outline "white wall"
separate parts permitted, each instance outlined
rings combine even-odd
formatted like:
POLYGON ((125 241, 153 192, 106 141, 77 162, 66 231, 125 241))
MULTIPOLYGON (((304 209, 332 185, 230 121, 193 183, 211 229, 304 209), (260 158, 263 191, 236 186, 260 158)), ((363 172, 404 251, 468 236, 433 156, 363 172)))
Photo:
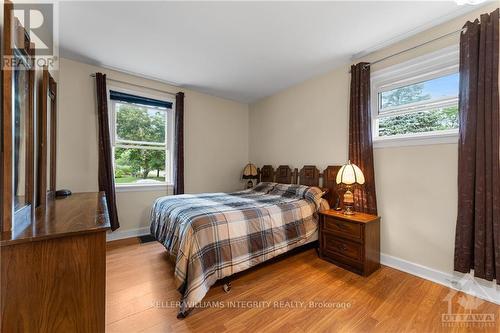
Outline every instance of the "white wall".
MULTIPOLYGON (((96 72, 106 73, 110 78, 172 92, 185 91, 185 189, 187 193, 234 191, 242 188, 241 173, 244 166, 248 161, 248 109, 247 105, 133 76, 66 59, 60 59, 59 77, 58 116, 57 188, 67 188, 75 192, 97 191, 98 187, 98 127, 95 103, 95 80, 89 76, 96 72)), ((166 195, 166 191, 154 191, 150 192, 117 192, 118 213, 121 225, 120 233, 149 226, 148 216, 153 200, 159 196, 166 195)))
MULTIPOLYGON (((457 144, 439 144, 422 146, 379 148, 374 150, 376 184, 379 213, 382 217, 381 232, 381 251, 386 254, 451 274, 453 270, 454 237, 457 206, 457 144)), ((250 159, 259 164, 287 164, 299 168, 306 164, 315 164, 322 168, 330 164, 340 164, 346 162, 348 148, 349 66, 344 66, 319 77, 314 78, 250 105, 250 159)), ((372 61, 461 28, 468 19, 474 20, 481 13, 493 11, 497 6, 491 5, 468 15, 446 23, 356 61, 372 61)), ((455 35, 396 57, 372 67, 371 72, 459 42, 459 33, 455 35)))
POLYGON ((250 106, 250 160, 260 166, 270 163, 276 166, 283 164, 289 164, 299 168, 305 164, 313 164, 319 167, 325 167, 330 164, 341 164, 347 159, 348 121, 349 79, 347 68, 340 68, 325 75, 305 82, 256 103, 250 106))

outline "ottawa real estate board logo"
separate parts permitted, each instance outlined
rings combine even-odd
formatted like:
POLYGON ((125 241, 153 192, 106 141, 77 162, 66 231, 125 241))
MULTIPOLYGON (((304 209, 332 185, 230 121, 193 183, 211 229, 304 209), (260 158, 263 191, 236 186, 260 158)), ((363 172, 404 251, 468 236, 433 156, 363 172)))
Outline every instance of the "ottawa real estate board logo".
POLYGON ((58 64, 57 33, 56 17, 57 2, 42 2, 33 3, 23 2, 9 3, 4 7, 6 11, 3 16, 8 16, 6 23, 10 22, 10 42, 4 51, 3 68, 18 70, 47 67, 50 69, 57 69, 58 64))
POLYGON ((484 307, 486 301, 496 303, 494 298, 489 290, 477 282, 470 274, 467 274, 457 281, 454 281, 454 284, 459 290, 467 292, 459 292, 455 290, 451 290, 442 301, 447 303, 447 312, 441 314, 441 323, 443 327, 456 327, 472 329, 482 329, 486 328, 497 327, 497 319, 496 314, 489 311, 483 311, 488 307, 484 307), (475 291, 476 297, 470 295, 471 291, 475 291))

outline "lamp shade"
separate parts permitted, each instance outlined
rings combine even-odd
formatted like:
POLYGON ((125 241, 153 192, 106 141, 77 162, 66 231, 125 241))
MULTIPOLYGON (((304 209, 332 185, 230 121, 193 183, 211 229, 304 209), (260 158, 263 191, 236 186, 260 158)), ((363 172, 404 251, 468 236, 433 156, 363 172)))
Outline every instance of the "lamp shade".
POLYGON ((243 179, 256 179, 258 174, 257 171, 257 169, 255 165, 251 163, 248 163, 245 167, 243 171, 243 179))
POLYGON ((354 184, 360 184, 360 185, 365 183, 365 179, 363 174, 359 167, 349 161, 348 164, 343 165, 339 171, 336 178, 336 183, 339 184, 351 185, 354 184))

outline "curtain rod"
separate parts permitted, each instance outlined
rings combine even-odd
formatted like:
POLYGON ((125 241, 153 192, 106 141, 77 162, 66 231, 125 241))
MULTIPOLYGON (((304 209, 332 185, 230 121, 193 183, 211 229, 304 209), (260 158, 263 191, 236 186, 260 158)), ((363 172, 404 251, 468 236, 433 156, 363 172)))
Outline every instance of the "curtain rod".
POLYGON ((466 28, 461 28, 463 29, 456 30, 443 35, 430 40, 411 47, 400 51, 382 58, 376 60, 366 65, 367 67, 384 61, 391 58, 407 52, 418 48, 427 45, 436 41, 447 37, 466 30, 466 28))
MULTIPOLYGON (((127 82, 119 80, 114 79, 107 77, 106 79, 110 81, 114 81, 115 82, 129 85, 133 86, 147 89, 163 93, 175 96, 178 94, 174 93, 158 89, 145 86, 137 84, 127 82)), ((90 74, 90 77, 96 78, 96 74, 90 74)))
MULTIPOLYGON (((414 46, 395 53, 382 58, 376 60, 366 65, 366 67, 379 63, 391 58, 407 52, 418 48, 434 42, 460 32, 466 31, 467 28, 463 28, 445 34, 430 40, 414 46)), ((349 69, 349 73, 351 72, 349 69)))

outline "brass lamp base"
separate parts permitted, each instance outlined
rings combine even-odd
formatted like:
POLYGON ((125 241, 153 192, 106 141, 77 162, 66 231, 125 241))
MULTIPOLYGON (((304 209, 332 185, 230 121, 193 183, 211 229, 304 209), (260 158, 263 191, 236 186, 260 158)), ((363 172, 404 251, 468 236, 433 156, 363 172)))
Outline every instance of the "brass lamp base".
POLYGON ((343 209, 343 214, 346 215, 355 215, 355 211, 353 210, 352 206, 345 206, 344 211, 343 209))
POLYGON ((348 215, 354 215, 355 213, 354 209, 353 211, 354 201, 354 197, 352 192, 350 188, 348 188, 344 194, 344 209, 343 214, 348 215))

